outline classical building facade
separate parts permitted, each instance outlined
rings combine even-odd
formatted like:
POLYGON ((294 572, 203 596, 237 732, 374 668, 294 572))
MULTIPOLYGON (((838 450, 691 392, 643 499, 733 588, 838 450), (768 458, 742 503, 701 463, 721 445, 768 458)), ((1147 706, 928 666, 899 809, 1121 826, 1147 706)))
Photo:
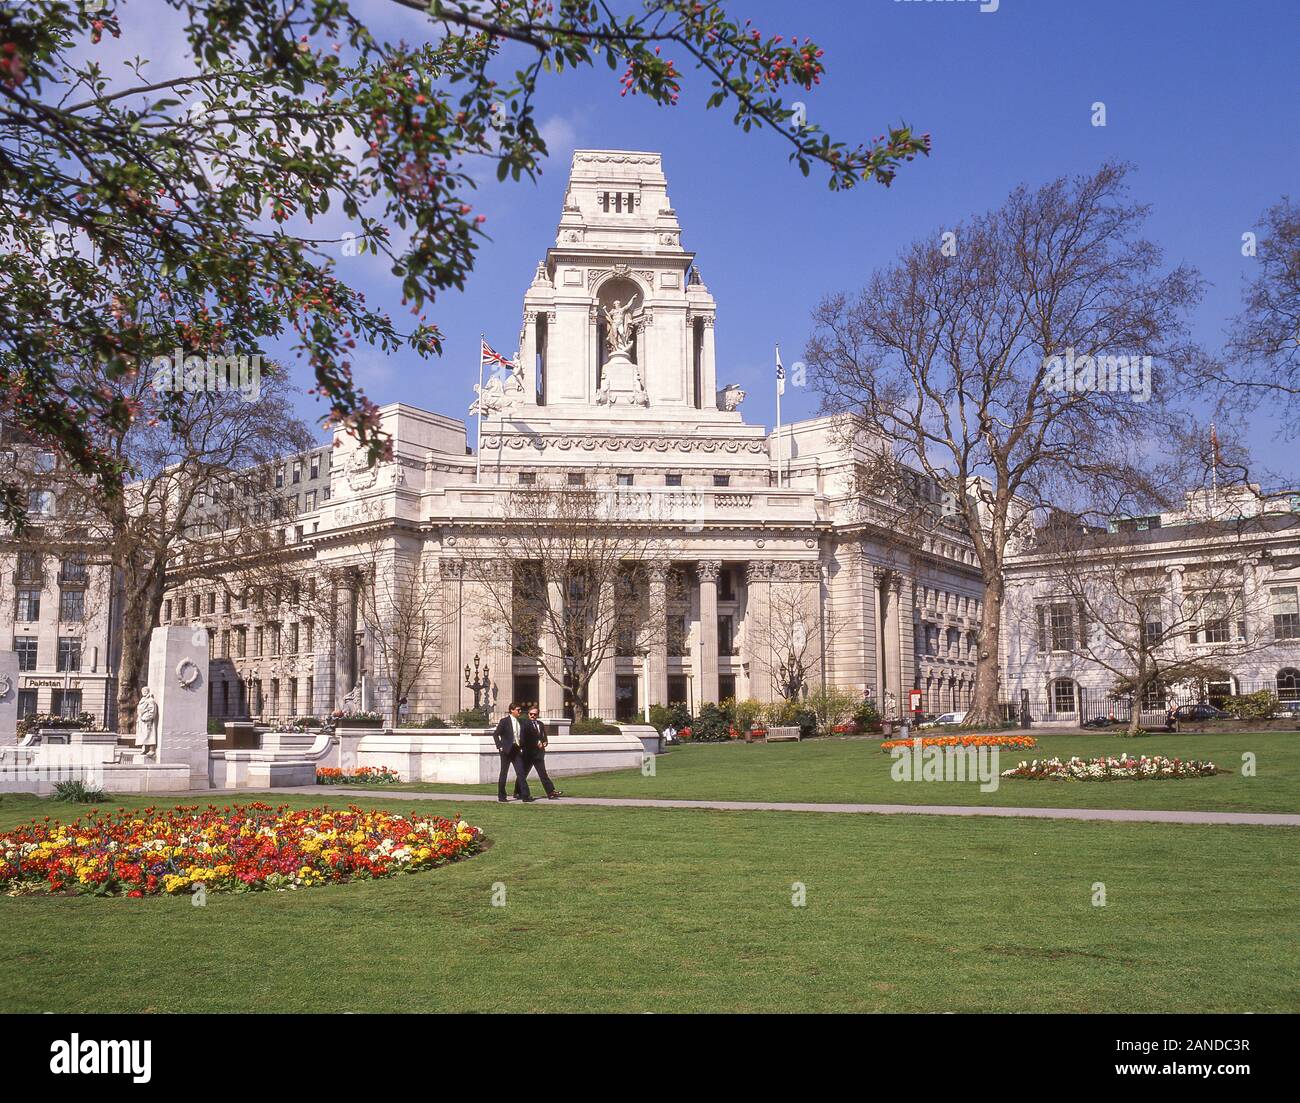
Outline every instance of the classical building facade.
MULTIPOLYGON (((1171 704, 1203 699, 1216 704, 1234 695, 1269 690, 1285 702, 1300 702, 1300 492, 1265 493, 1252 484, 1189 493, 1181 509, 1110 522, 1109 531, 1088 539, 1080 573, 1086 580, 1090 561, 1095 564, 1096 586, 1113 589, 1118 565, 1127 584, 1147 586, 1147 599, 1130 620, 1159 641, 1158 653, 1174 670, 1204 667, 1206 674, 1149 689, 1143 710, 1155 719, 1171 704)), ((1002 644, 1004 696, 1016 701, 1025 691, 1035 717, 1072 723, 1109 710, 1117 680, 1114 670, 1134 648, 1111 647, 1106 625, 1088 622, 1077 596, 1091 591, 1085 586, 1063 586, 1061 557, 1028 544, 1007 560, 1002 644)), ((1113 621, 1126 619, 1122 609, 1113 621)))
POLYGON ((963 705, 972 685, 980 587, 968 541, 943 523, 907 539, 891 506, 862 497, 854 473, 882 445, 840 418, 799 422, 776 433, 743 420, 743 395, 716 360, 715 327, 727 324, 683 239, 658 153, 576 151, 556 238, 524 291, 518 355, 485 383, 472 411, 482 413, 480 450, 474 453, 465 420, 398 402, 381 409, 382 428, 393 438, 393 459, 372 468, 342 435, 336 440, 327 483, 278 529, 274 544, 308 584, 330 585, 333 616, 312 616, 302 591, 244 595, 232 560, 226 587, 213 582, 214 563, 177 564, 163 617, 207 628, 213 641, 213 704, 216 714, 322 712, 362 683, 374 708, 392 705, 384 641, 373 638, 357 596, 337 580, 363 559, 388 574, 417 579, 420 601, 433 591, 442 624, 436 662, 424 664, 407 698, 411 714, 448 716, 475 703, 465 667, 487 666, 493 709, 512 699, 535 700, 550 714, 567 708, 560 684, 485 621, 481 564, 468 563, 509 520, 511 496, 531 484, 607 489, 618 500, 619 520, 652 530, 660 549, 649 573, 651 591, 679 582, 655 607, 670 623, 645 648, 614 648, 590 684, 588 706, 597 716, 633 715, 649 703, 699 703, 733 697, 773 698, 783 656, 798 649, 808 682, 852 686, 896 710, 916 685, 934 712, 963 705))

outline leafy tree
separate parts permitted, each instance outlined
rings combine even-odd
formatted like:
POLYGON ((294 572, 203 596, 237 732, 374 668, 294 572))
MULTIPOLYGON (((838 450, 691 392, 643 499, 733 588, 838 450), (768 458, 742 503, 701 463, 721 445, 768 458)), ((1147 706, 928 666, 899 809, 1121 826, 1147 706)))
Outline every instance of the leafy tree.
MULTIPOLYGON (((603 63, 620 73, 621 91, 673 106, 684 86, 679 61, 702 72, 711 85, 708 107, 730 106, 736 126, 776 130, 805 175, 817 164, 835 188, 892 180, 901 162, 928 151, 929 140, 901 125, 855 148, 833 141, 780 100, 784 88, 812 89, 825 71, 815 43, 765 35, 715 2, 648 0, 632 15, 591 0, 498 0, 494 3, 386 0, 428 16, 428 40, 411 45, 381 40, 348 0, 164 0, 183 25, 188 55, 166 72, 138 57, 123 80, 95 60, 98 44, 121 35, 124 0, 46 0, 0 6, 0 191, 7 216, 0 230, 0 392, 15 424, 49 442, 110 497, 135 475, 128 458, 115 454, 103 436, 122 433, 139 414, 127 384, 159 354, 225 351, 260 355, 271 340, 287 339, 310 366, 328 421, 346 426, 377 460, 387 451, 374 408, 354 383, 351 358, 357 345, 434 355, 443 336, 423 311, 439 292, 463 286, 485 232, 469 198, 477 162, 495 162, 497 179, 535 177, 547 149, 535 121, 542 77, 603 63), (342 238, 321 234, 320 219, 340 210, 356 229, 356 245, 387 257, 414 317, 405 327, 374 307, 334 269, 342 238)), ((20 523, 24 510, 17 487, 0 479, 0 516, 20 523)))

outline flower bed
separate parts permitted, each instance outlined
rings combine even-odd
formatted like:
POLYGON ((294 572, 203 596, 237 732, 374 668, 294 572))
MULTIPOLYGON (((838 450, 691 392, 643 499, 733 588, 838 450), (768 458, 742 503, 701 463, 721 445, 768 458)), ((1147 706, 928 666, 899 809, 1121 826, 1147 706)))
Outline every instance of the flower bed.
MULTIPOLYGON (((1034 749, 1037 745, 1036 738, 1030 736, 956 735, 921 737, 922 747, 993 747, 1015 749, 1034 749)), ((897 747, 908 747, 914 744, 914 739, 904 739, 886 740, 881 743, 881 751, 888 752, 897 747)))
POLYGON ((359 727, 378 727, 382 725, 383 719, 378 713, 371 711, 351 711, 339 709, 330 713, 331 726, 336 727, 352 728, 359 727))
POLYGON ((48 817, 0 835, 0 888, 10 895, 62 892, 133 897, 194 892, 239 892, 288 889, 379 878, 431 868, 472 855, 481 847, 482 831, 464 822, 414 815, 408 817, 384 811, 320 807, 296 810, 255 803, 222 807, 124 810, 104 815, 94 813, 65 825, 48 817))
POLYGON ((1001 777, 1041 780, 1084 781, 1131 780, 1169 780, 1213 776, 1221 771, 1210 761, 1171 759, 1161 756, 1140 756, 1121 755, 1090 759, 1074 757, 1064 761, 1059 758, 1019 763, 1015 768, 1002 772, 1001 777))
POLYGON ((356 782, 377 783, 395 783, 401 780, 399 773, 387 767, 357 767, 346 770, 329 767, 319 767, 316 773, 317 784, 328 785, 338 785, 356 782))

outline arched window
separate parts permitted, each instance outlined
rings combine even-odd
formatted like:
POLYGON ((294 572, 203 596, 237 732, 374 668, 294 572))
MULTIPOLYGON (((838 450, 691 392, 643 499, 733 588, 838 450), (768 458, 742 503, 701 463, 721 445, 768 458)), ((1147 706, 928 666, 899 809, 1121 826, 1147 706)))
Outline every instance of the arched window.
POLYGON ((1054 712, 1059 714, 1064 713, 1074 713, 1076 709, 1076 683, 1070 679, 1057 679, 1050 684, 1050 693, 1054 712))
POLYGON ((1300 701, 1300 672, 1293 668, 1285 668, 1278 671, 1276 678, 1277 697, 1282 701, 1300 701))

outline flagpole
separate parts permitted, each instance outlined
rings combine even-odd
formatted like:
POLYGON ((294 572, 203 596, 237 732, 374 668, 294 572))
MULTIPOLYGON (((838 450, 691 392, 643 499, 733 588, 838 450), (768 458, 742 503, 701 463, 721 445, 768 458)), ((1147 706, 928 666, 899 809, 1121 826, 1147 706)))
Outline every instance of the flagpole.
POLYGON ((782 470, 783 466, 782 451, 782 444, 780 432, 781 428, 781 409, 780 402, 783 386, 780 369, 779 342, 775 346, 778 369, 776 384, 776 423, 778 478, 778 489, 782 484, 782 470))
POLYGON ((482 440, 483 394, 483 347, 485 340, 485 335, 481 333, 480 338, 480 358, 477 412, 476 470, 475 483, 479 484, 481 480, 482 440))

